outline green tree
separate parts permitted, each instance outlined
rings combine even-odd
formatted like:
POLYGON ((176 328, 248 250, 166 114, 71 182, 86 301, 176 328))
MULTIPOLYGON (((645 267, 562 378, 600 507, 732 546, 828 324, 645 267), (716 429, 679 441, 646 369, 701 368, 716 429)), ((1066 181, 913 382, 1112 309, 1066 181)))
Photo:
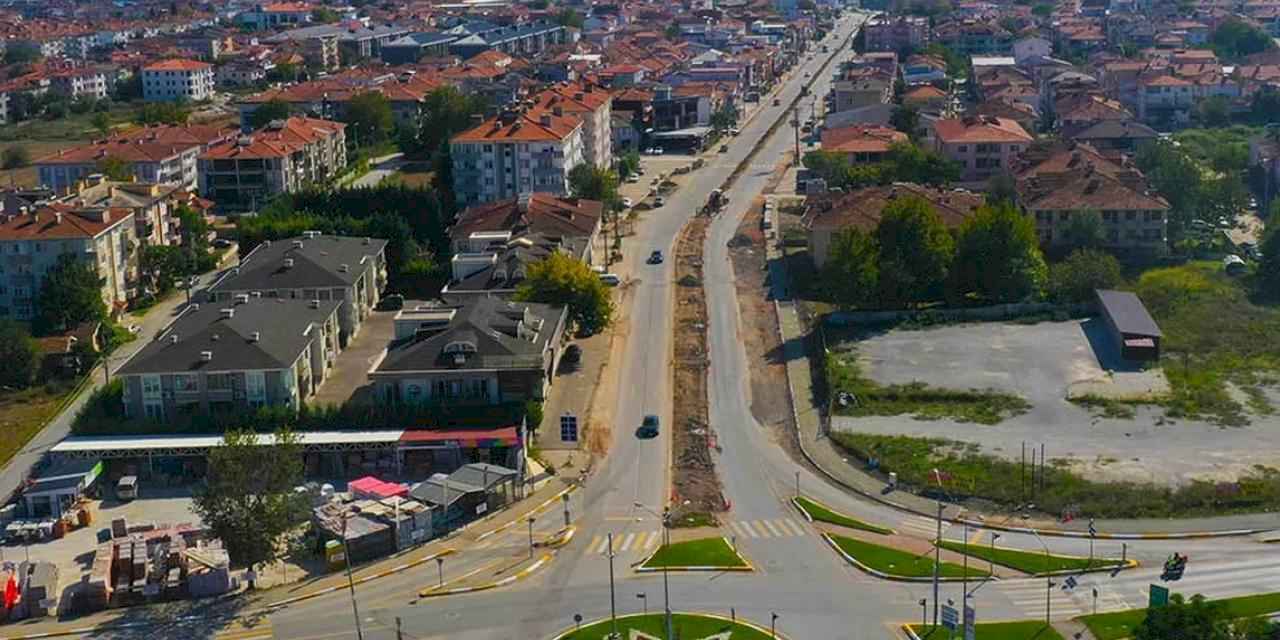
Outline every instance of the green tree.
MULTIPOLYGON (((1263 292, 1273 299, 1280 299, 1280 218, 1277 213, 1273 213, 1259 247, 1261 257, 1257 272, 1257 282, 1263 292)), ((1273 211, 1280 208, 1280 206, 1273 205, 1273 211)))
POLYGON ((165 102, 149 103, 143 106, 137 115, 136 120, 139 124, 154 124, 185 125, 189 119, 191 110, 184 100, 172 102, 165 102))
POLYGON ((953 294, 957 298, 974 293, 984 299, 1000 302, 1015 302, 1037 297, 1042 293, 1047 275, 1047 268, 1040 251, 1034 221, 1006 202, 981 207, 961 226, 956 244, 955 258, 951 268, 953 294))
POLYGON ((1254 54, 1270 50, 1276 48, 1276 44, 1266 32, 1255 26, 1238 18, 1231 17, 1225 20, 1215 29, 1211 36, 1210 42, 1213 49, 1220 58, 1232 61, 1254 54))
POLYGON ((0 165, 5 170, 25 167, 30 164, 30 154, 26 147, 17 145, 6 148, 0 156, 0 165))
POLYGON ((434 150, 442 144, 446 144, 454 135, 472 127, 472 115, 484 114, 487 102, 482 95, 465 93, 452 86, 444 86, 434 90, 427 95, 424 107, 424 114, 419 127, 421 145, 423 150, 434 150))
POLYGON ((39 61, 42 57, 40 50, 35 44, 25 43, 12 43, 7 46, 4 55, 4 64, 9 65, 24 65, 39 61))
POLYGON ((576 197, 603 202, 609 209, 618 210, 621 205, 621 199, 618 193, 619 180, 617 174, 611 169, 595 167, 588 163, 582 163, 573 168, 569 175, 569 181, 570 193, 576 197))
POLYGON ((83 322, 98 322, 107 318, 107 309, 102 296, 103 279, 98 276, 91 261, 78 259, 74 254, 61 254, 55 266, 46 273, 37 300, 35 316, 32 323, 33 329, 38 335, 51 335, 74 327, 83 322))
POLYGON ((524 280, 517 290, 515 296, 516 300, 564 305, 568 307, 570 318, 584 334, 594 334, 606 328, 612 320, 613 306, 608 289, 586 263, 566 254, 558 252, 529 266, 524 280))
POLYGON ((710 124, 714 130, 722 132, 729 130, 737 125, 738 117, 738 111, 731 105, 727 105, 711 115, 710 124))
POLYGON ((251 567, 273 562, 282 550, 281 537, 307 517, 306 505, 293 490, 303 479, 302 450, 297 435, 283 425, 274 434, 273 440, 246 430, 230 430, 225 433, 222 444, 209 450, 205 483, 194 495, 193 509, 216 538, 224 543, 232 562, 251 567))
POLYGON ((257 130, 276 120, 283 120, 289 118, 293 110, 289 103, 278 98, 274 98, 254 108, 248 117, 248 123, 251 129, 257 130))
POLYGON ((91 118, 91 123, 97 132, 104 136, 110 135, 112 129, 110 117, 106 112, 98 111, 91 118))
POLYGON ((315 7, 311 13, 312 21, 321 24, 331 24, 339 21, 340 17, 335 11, 327 7, 315 7))
POLYGON ((664 37, 671 41, 677 41, 681 39, 681 28, 675 23, 670 23, 664 30, 664 37))
POLYGON ((108 155, 95 163, 96 171, 110 180, 124 182, 132 180, 134 175, 131 163, 117 156, 108 155))
POLYGON ((1230 104, 1226 98, 1221 96, 1210 96, 1199 101, 1195 108, 1195 118, 1203 127, 1224 127, 1231 124, 1230 104))
POLYGON ((35 341, 23 325, 13 320, 0 318, 0 359, 6 366, 0 369, 0 386, 18 389, 25 388, 31 384, 36 372, 38 360, 38 349, 35 341))
POLYGON ((934 150, 928 150, 913 144, 900 142, 891 144, 884 164, 888 165, 888 181, 910 182, 933 185, 945 185, 959 180, 961 172, 959 163, 949 160, 934 150))
POLYGON ((1195 595, 1188 601, 1180 594, 1173 594, 1166 606, 1149 608, 1143 621, 1133 632, 1134 640, 1231 640, 1230 629, 1226 612, 1221 604, 1207 601, 1202 595, 1195 595))
POLYGON ((556 21, 562 26, 582 29, 584 24, 584 20, 583 16, 573 9, 567 7, 557 14, 556 21))
POLYGON ((1033 5, 1032 10, 1033 15, 1042 18, 1046 18, 1052 14, 1054 7, 1052 4, 1044 3, 1033 5))
POLYGON ((1088 210, 1071 212, 1068 222, 1064 232, 1066 246, 1072 249, 1092 249, 1101 248, 1106 242, 1106 234, 1104 224, 1101 216, 1097 211, 1088 210))
POLYGON ((371 91, 359 94, 351 98, 348 104, 343 121, 350 126, 359 146, 368 146, 385 140, 392 130, 394 123, 393 114, 389 100, 382 93, 371 91))
POLYGON ((941 57, 947 63, 947 75, 954 77, 960 77, 967 76, 969 71, 969 58, 953 51, 944 45, 935 42, 922 49, 922 53, 941 57))
POLYGON ((1205 198, 1203 173, 1197 163, 1184 152, 1167 140, 1160 140, 1140 146, 1136 156, 1136 164, 1147 176, 1152 187, 1170 203, 1169 232, 1172 241, 1180 239, 1192 221, 1201 217, 1201 206, 1205 198))
POLYGON ((896 199, 885 207, 875 233, 879 248, 879 298, 885 305, 902 306, 938 298, 947 276, 954 252, 954 240, 929 202, 915 195, 896 199))
POLYGON ((1016 181, 1008 174, 1001 174, 993 176, 988 180, 987 193, 987 201, 994 203, 1003 203, 1016 204, 1017 198, 1016 181))
POLYGON ((878 291, 878 271, 879 249, 874 235, 852 226, 835 234, 832 238, 827 258, 820 275, 822 288, 831 301, 845 309, 854 308, 875 303, 878 291))
POLYGON ((163 296, 174 288, 176 280, 189 272, 188 260, 182 247, 162 245, 144 245, 141 249, 139 260, 139 274, 147 291, 155 296, 163 296))
POLYGON ((901 105, 896 105, 893 110, 890 117, 889 123, 894 129, 907 135, 914 139, 918 134, 920 130, 920 115, 918 109, 913 106, 901 105))
POLYGON ((1265 85, 1253 94, 1250 104, 1250 119, 1257 124, 1267 124, 1280 121, 1280 91, 1269 85, 1265 85))
POLYGON ((1047 290, 1049 298, 1058 303, 1085 303, 1093 301, 1096 289, 1114 289, 1123 282, 1121 267, 1117 259, 1109 253, 1092 249, 1077 249, 1060 262, 1055 263, 1050 267, 1047 290))
POLYGON ((618 171, 620 175, 626 176, 638 173, 641 166, 641 159, 638 151, 634 149, 630 149, 618 159, 618 171))

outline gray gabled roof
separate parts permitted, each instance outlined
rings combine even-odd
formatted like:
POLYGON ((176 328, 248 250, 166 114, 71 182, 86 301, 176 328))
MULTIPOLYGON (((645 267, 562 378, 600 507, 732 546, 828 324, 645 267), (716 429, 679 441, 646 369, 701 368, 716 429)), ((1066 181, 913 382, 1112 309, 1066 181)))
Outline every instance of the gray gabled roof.
MULTIPOLYGON (((543 354, 554 334, 561 326, 566 313, 566 307, 543 304, 510 302, 498 298, 469 296, 463 304, 433 305, 432 309, 455 310, 447 325, 420 330, 417 334, 395 340, 388 346, 386 355, 371 375, 443 370, 499 369, 512 370, 542 369, 543 354), (465 342, 472 349, 460 354, 446 351, 448 346, 465 342)), ((401 315, 410 314, 423 307, 425 303, 406 303, 401 315)))
POLYGON ((1132 334, 1151 337, 1162 337, 1162 332, 1141 301, 1134 293, 1126 291, 1108 290, 1097 290, 1096 293, 1104 312, 1113 322, 1118 330, 1124 334, 1132 334))
POLYGON ((210 289, 216 292, 235 291, 265 291, 269 290, 348 286, 354 283, 378 254, 382 252, 387 244, 386 240, 328 235, 317 235, 262 243, 257 247, 235 267, 222 276, 210 289), (286 266, 286 259, 293 259, 292 266, 286 266), (348 265, 345 272, 341 266, 348 265))
POLYGON ((116 374, 121 375, 238 371, 243 370, 275 370, 290 367, 317 335, 318 326, 334 314, 341 301, 314 301, 280 298, 250 298, 248 302, 236 304, 233 300, 192 306, 152 341, 136 353, 116 374), (222 309, 231 309, 231 317, 224 319, 222 309), (212 358, 206 362, 201 354, 211 351, 212 358))

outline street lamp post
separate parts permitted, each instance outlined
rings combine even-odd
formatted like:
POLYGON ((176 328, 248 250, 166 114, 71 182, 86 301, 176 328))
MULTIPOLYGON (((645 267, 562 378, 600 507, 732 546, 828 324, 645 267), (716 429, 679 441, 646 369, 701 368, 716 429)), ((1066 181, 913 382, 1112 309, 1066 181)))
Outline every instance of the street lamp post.
POLYGON ((534 547, 533 526, 535 522, 535 518, 531 516, 527 520, 528 524, 529 540, 529 558, 533 559, 534 547))
POLYGON ((612 630, 611 640, 616 640, 619 638, 617 626, 616 611, 616 602, 614 576, 614 564, 613 535, 610 531, 607 535, 610 589, 611 624, 612 630))
POLYGON ((927 627, 928 617, 928 601, 926 598, 922 598, 918 601, 922 608, 922 628, 927 627))
POLYGON ((564 527, 569 527, 571 519, 570 512, 570 497, 567 493, 562 496, 564 523, 564 527))
POLYGON ((776 638, 776 622, 780 616, 775 612, 771 612, 770 638, 776 638))
MULTIPOLYGON (((1046 601, 1045 624, 1050 626, 1051 622, 1051 594, 1054 584, 1051 575, 1046 575, 1046 601)), ((1031 531, 1042 546, 1044 550, 1046 563, 1045 565, 1046 569, 1051 566, 1049 557, 1050 553, 1048 547, 1036 529, 1030 528, 1031 531)))
MULTIPOLYGON (((666 633, 666 640, 673 640, 672 617, 669 596, 669 572, 665 563, 662 569, 663 577, 664 609, 664 625, 666 633)), ((634 506, 661 518, 663 526, 663 547, 670 547, 670 507, 664 507, 662 513, 659 514, 642 503, 635 501, 634 506)))
POLYGON ((937 503, 936 536, 934 543, 935 560, 932 577, 933 605, 933 623, 935 627, 938 625, 939 617, 939 587, 940 577, 939 573, 940 563, 940 547, 942 532, 942 519, 944 507, 940 499, 937 503))
POLYGON ((354 587, 349 546, 347 538, 347 525, 348 521, 344 518, 342 531, 344 554, 349 590, 357 634, 357 640, 363 640, 362 629, 354 587))
POLYGON ((644 592, 636 593, 636 597, 642 601, 643 611, 644 614, 647 618, 647 597, 644 592))
POLYGON ((443 568, 444 560, 443 556, 436 557, 436 562, 438 567, 439 581, 439 586, 442 587, 444 583, 443 578, 443 568))

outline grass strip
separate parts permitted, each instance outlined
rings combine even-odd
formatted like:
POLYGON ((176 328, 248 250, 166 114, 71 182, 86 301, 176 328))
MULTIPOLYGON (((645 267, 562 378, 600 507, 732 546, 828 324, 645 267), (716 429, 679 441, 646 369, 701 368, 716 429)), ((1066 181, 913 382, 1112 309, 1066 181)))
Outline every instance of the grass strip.
MULTIPOLYGON (((1135 629, 1142 623, 1146 616, 1147 608, 1080 616, 1079 620, 1084 623, 1096 640, 1118 640, 1131 637, 1135 629)), ((1213 600, 1208 602, 1221 604, 1230 618, 1244 618, 1273 613, 1280 611, 1280 592, 1213 600)))
POLYGON ((856 354, 848 350, 826 356, 826 380, 832 398, 838 398, 842 392, 850 394, 852 400, 846 405, 836 404, 833 409, 841 415, 860 416, 887 416, 910 415, 919 420, 951 419, 956 421, 992 425, 1027 412, 1031 404, 1014 395, 988 390, 961 390, 933 388, 918 382, 904 384, 882 385, 864 376, 856 361, 856 354))
MULTIPOLYGON (((679 638, 705 638, 728 632, 734 640, 769 640, 769 634, 748 626, 710 617, 690 614, 672 614, 672 625, 675 636, 679 638)), ((630 638, 632 630, 659 638, 666 637, 664 616, 660 614, 620 617, 617 622, 619 632, 622 638, 630 638)), ((612 630, 612 622, 606 619, 573 631, 563 636, 559 640, 599 640, 607 636, 612 630)))
POLYGON ((861 530, 884 535, 888 535, 893 533, 892 529, 870 524, 834 511, 815 501, 802 496, 795 499, 797 506, 815 521, 822 522, 838 526, 861 530))
POLYGON ((712 537, 664 545, 641 567, 645 568, 708 567, 721 567, 744 568, 750 566, 722 537, 712 537))
MULTIPOLYGON (((1045 490, 1037 496, 1038 510, 1056 515, 1072 508, 1082 517, 1162 518, 1187 517, 1271 511, 1280 509, 1280 470, 1258 466, 1232 483, 1207 480, 1193 480, 1173 488, 1163 484, 1132 482, 1096 482, 1052 461, 1045 469, 1045 490)), ((1009 511, 1025 501, 1020 497, 1020 466, 1018 462, 982 452, 978 445, 946 439, 833 431, 830 437, 842 449, 861 461, 876 460, 881 474, 895 473, 905 490, 933 496, 939 483, 933 469, 944 471, 943 487, 952 499, 978 498, 996 503, 1009 511)))
MULTIPOLYGON (((1062 636, 1055 630, 1041 621, 1014 621, 1016 622, 979 623, 975 625, 975 640, 1063 640, 1062 636)), ((951 638, 952 631, 944 628, 918 624, 909 626, 923 640, 941 640, 951 638)), ((963 637, 958 629, 955 637, 963 637)))
POLYGON ((1121 560, 1095 557, 1090 563, 1089 558, 1081 558, 1072 556, 1046 555, 1042 553, 973 544, 965 545, 960 542, 945 540, 941 542, 942 548, 955 552, 964 554, 1033 575, 1059 571, 1079 571, 1092 568, 1112 567, 1124 564, 1121 560))
MULTIPOLYGON (((934 564, 932 552, 921 555, 838 535, 830 535, 831 538, 840 549, 867 567, 891 576, 918 578, 932 576, 934 564)), ((960 565, 943 561, 939 568, 939 576, 945 578, 964 578, 964 568, 960 565)), ((971 578, 982 578, 988 575, 985 571, 970 567, 967 574, 971 578)))

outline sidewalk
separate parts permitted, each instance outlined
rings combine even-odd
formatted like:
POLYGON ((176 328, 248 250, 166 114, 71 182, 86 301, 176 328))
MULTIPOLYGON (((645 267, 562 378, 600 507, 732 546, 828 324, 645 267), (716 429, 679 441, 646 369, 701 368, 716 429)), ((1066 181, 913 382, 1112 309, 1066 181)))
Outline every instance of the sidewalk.
MULTIPOLYGON (((799 317, 795 301, 787 297, 790 289, 784 261, 777 243, 768 243, 767 250, 772 297, 775 301, 800 447, 808 460, 835 482, 866 497, 900 509, 932 517, 936 514, 936 501, 901 491, 884 494, 885 482, 861 469, 856 461, 835 446, 823 431, 821 407, 814 395, 806 343, 807 329, 799 317)), ((1096 520, 1100 538, 1110 535, 1159 537, 1176 535, 1277 529, 1275 514, 1260 513, 1214 517, 1178 519, 1130 519, 1096 520)), ((1086 518, 1064 523, 1053 520, 1009 520, 1002 516, 1001 520, 1010 522, 1011 527, 1035 528, 1047 535, 1063 532, 1085 534, 1090 524, 1086 518)), ((955 518, 965 511, 972 519, 977 513, 951 504, 944 512, 945 518, 955 518)))
MULTIPOLYGON (((41 637, 40 634, 77 634, 100 633, 118 626, 143 627, 151 625, 171 624, 175 620, 199 620, 205 625, 225 625, 237 618, 263 615, 267 610, 348 588, 346 572, 337 571, 275 588, 210 599, 178 601, 108 610, 74 618, 33 620, 8 626, 3 638, 41 637)), ((453 553, 455 548, 476 542, 489 532, 504 529, 522 521, 531 513, 556 504, 560 494, 573 486, 557 478, 545 484, 541 489, 486 518, 473 522, 446 537, 353 569, 353 581, 358 585, 406 570, 439 556, 453 553)), ((190 637, 199 637, 199 632, 193 632, 190 637)))

